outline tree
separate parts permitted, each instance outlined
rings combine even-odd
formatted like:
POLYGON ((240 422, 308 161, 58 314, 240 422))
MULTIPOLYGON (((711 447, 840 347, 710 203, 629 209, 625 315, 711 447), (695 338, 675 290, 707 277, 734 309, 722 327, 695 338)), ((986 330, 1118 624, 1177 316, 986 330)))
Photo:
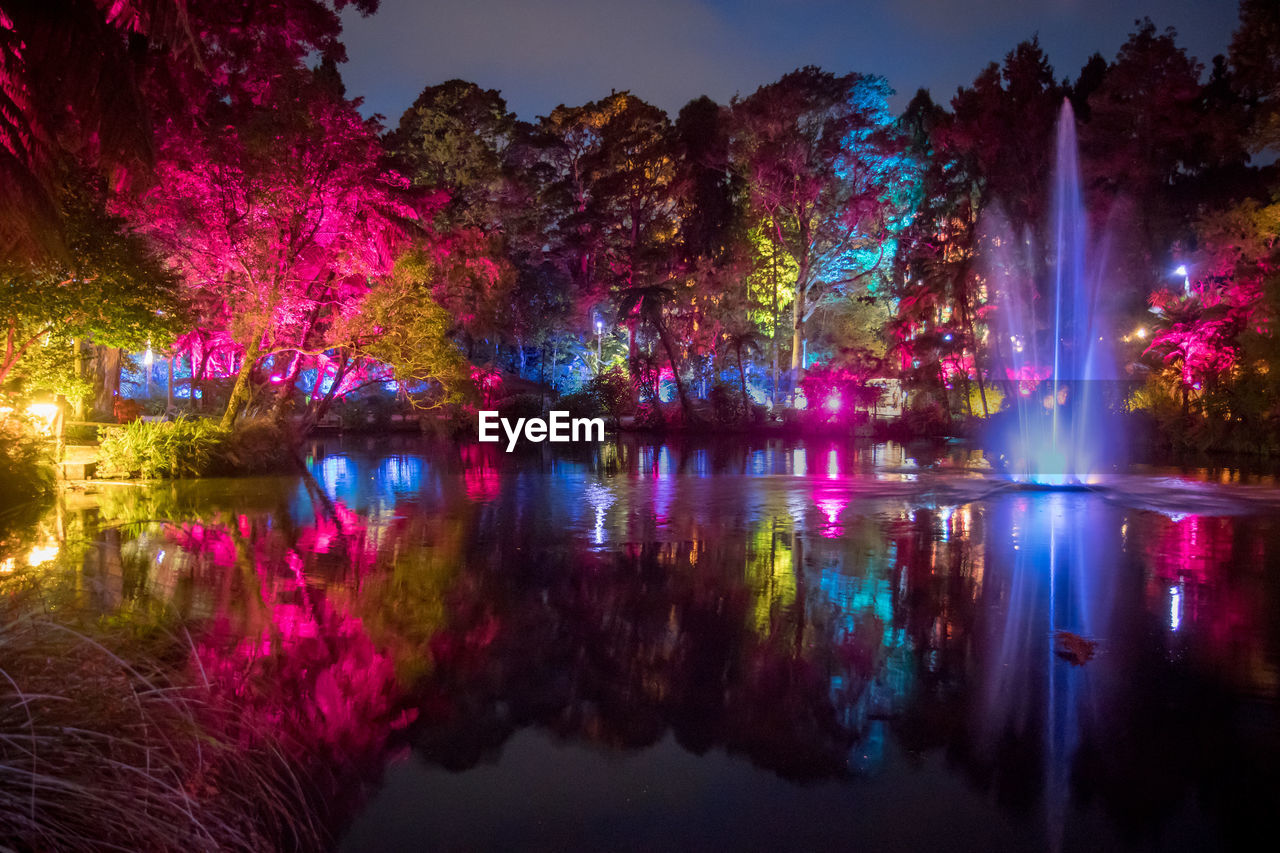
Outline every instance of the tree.
POLYGON ((619 321, 625 321, 634 314, 644 324, 654 329, 667 354, 686 423, 693 422, 693 410, 681 374, 679 351, 672 338, 665 316, 665 307, 675 298, 675 293, 670 287, 662 285, 642 285, 630 288, 623 293, 618 315, 619 321))
POLYGON ((184 6, 172 0, 135 0, 106 6, 93 0, 6 0, 0 11, 0 178, 5 188, 0 194, 0 254, 32 260, 64 253, 57 174, 60 162, 72 151, 104 172, 145 167, 151 154, 150 116, 142 89, 149 61, 148 47, 190 56, 196 48, 184 6))
POLYGON ((751 404, 747 389, 743 355, 745 351, 759 353, 761 340, 759 333, 752 327, 740 327, 735 331, 725 333, 725 341, 730 351, 734 353, 739 380, 742 399, 743 411, 749 413, 751 404))
POLYGON ((400 223, 416 215, 398 194, 404 181, 380 168, 376 125, 363 119, 322 75, 302 68, 282 68, 228 102, 209 105, 209 122, 195 129, 176 126, 163 138, 155 185, 130 208, 140 227, 163 247, 195 299, 210 313, 199 319, 208 326, 228 328, 243 354, 222 423, 231 425, 250 398, 251 378, 265 356, 322 352, 324 325, 335 317, 358 309, 371 281, 389 272, 400 223))
POLYGON ((433 274, 432 265, 420 252, 401 257, 393 274, 377 282, 364 301, 358 321, 367 334, 349 333, 346 337, 354 342, 353 351, 389 366, 395 379, 418 409, 432 409, 460 401, 463 393, 471 384, 468 364, 450 337, 455 321, 452 315, 433 300, 430 280, 433 274))
MULTIPOLYGON (((1030 231, 1037 246, 1047 247, 1048 207, 1055 131, 1066 91, 1054 78, 1054 71, 1036 39, 1017 44, 1000 65, 993 63, 982 71, 971 86, 958 90, 951 103, 954 119, 943 124, 934 142, 945 157, 955 160, 968 180, 978 210, 1000 204, 1014 234, 1030 231)), ((1039 259, 1041 270, 1046 261, 1039 259)))
POLYGON ((741 177, 734 172, 730 157, 731 113, 705 96, 689 102, 681 109, 673 128, 673 154, 675 166, 674 191, 678 205, 679 242, 683 265, 688 269, 723 262, 732 253, 741 223, 744 198, 741 177))
POLYGON ((983 189, 974 158, 953 147, 954 118, 932 100, 927 91, 921 89, 912 100, 899 121, 908 140, 908 155, 918 162, 921 179, 918 185, 914 216, 899 238, 894 291, 898 297, 897 310, 886 329, 892 348, 901 356, 900 367, 903 374, 932 387, 937 379, 938 394, 947 397, 946 381, 939 370, 942 351, 963 358, 968 350, 977 383, 984 416, 989 415, 983 370, 979 359, 977 319, 984 307, 976 294, 983 291, 976 266, 976 249, 983 239, 978 227, 978 200, 983 189))
MULTIPOLYGON (((1208 214, 1197 222, 1200 251, 1192 258, 1196 274, 1191 295, 1158 290, 1150 299, 1160 314, 1144 356, 1160 369, 1182 396, 1184 414, 1188 412, 1192 391, 1211 401, 1225 393, 1232 399, 1227 414, 1235 418, 1257 411, 1280 413, 1280 387, 1275 378, 1280 357, 1273 328, 1280 311, 1280 204, 1265 205, 1246 199, 1232 208, 1208 214)), ((1265 420, 1249 426, 1269 431, 1274 424, 1265 420)))
POLYGON ((754 214, 771 225, 771 238, 793 258, 797 268, 792 323, 791 370, 801 369, 807 322, 826 297, 847 293, 892 255, 891 237, 900 224, 899 195, 908 179, 901 156, 900 141, 891 129, 886 101, 890 91, 883 78, 854 74, 838 77, 811 66, 791 73, 733 105, 736 126, 735 157, 749 189, 754 214))
POLYGON ((621 292, 643 286, 642 304, 648 305, 659 291, 652 287, 669 276, 674 264, 675 212, 675 167, 670 144, 671 125, 663 111, 625 92, 607 98, 607 119, 600 129, 600 145, 583 161, 587 169, 589 199, 585 213, 595 221, 601 233, 605 284, 621 292))
POLYGON ((1280 8, 1270 0, 1240 0, 1240 24, 1233 36, 1229 54, 1233 83, 1250 108, 1254 120, 1248 136, 1253 151, 1280 151, 1280 8))
POLYGON ((516 119, 497 90, 485 90, 470 82, 455 79, 425 89, 402 116, 397 129, 386 136, 386 149, 395 157, 400 170, 415 186, 447 193, 448 201, 440 207, 436 219, 441 232, 457 228, 474 228, 486 233, 502 230, 507 211, 504 203, 508 184, 504 156, 516 130, 516 119))
POLYGON ((68 155, 106 176, 146 180, 154 156, 152 130, 158 109, 164 119, 199 112, 212 89, 215 101, 265 57, 297 66, 310 55, 331 63, 345 58, 337 37, 342 27, 337 12, 350 5, 365 15, 375 12, 379 0, 258 0, 252 4, 205 0, 6 0, 0 11, 0 199, 0 253, 29 259, 65 251, 57 214, 57 168, 68 155))
POLYGON ((153 340, 158 346, 172 337, 182 316, 177 284, 139 235, 106 209, 106 192, 99 178, 84 170, 64 170, 58 181, 62 187, 55 212, 64 229, 64 253, 28 261, 14 260, 0 265, 0 322, 4 323, 5 344, 0 364, 0 384, 21 373, 24 364, 43 343, 65 347, 68 364, 72 361, 71 341, 90 339, 101 345, 141 349, 153 340))
MULTIPOLYGON (((1212 118, 1205 114, 1200 81, 1202 66, 1177 45, 1173 29, 1158 34, 1152 21, 1145 18, 1127 40, 1089 100, 1090 123, 1082 129, 1081 144, 1084 170, 1095 209, 1111 210, 1122 195, 1131 206, 1132 245, 1115 245, 1112 250, 1129 256, 1120 260, 1138 296, 1165 277, 1171 261, 1170 248, 1190 236, 1190 220, 1201 197, 1188 189, 1192 179, 1214 160, 1212 118)), ((1095 230, 1100 232, 1106 220, 1095 216, 1095 230)))

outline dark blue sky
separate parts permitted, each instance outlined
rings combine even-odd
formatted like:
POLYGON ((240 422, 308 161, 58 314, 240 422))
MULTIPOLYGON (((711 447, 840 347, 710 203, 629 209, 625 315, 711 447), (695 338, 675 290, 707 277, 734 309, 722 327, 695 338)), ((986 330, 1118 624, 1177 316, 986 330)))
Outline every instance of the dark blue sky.
POLYGON ((838 73, 857 71, 884 75, 898 92, 893 107, 901 108, 918 87, 929 87, 937 101, 948 102, 959 85, 970 83, 987 62, 1001 59, 1019 41, 1038 33, 1059 78, 1074 77, 1092 51, 1111 59, 1141 16, 1150 16, 1159 28, 1176 27, 1180 44, 1207 66, 1214 54, 1225 52, 1237 19, 1237 0, 877 0, 862 3, 826 0, 563 0, 383 0, 380 13, 368 19, 344 14, 349 61, 343 71, 349 93, 366 98, 366 112, 381 112, 392 126, 425 85, 456 77, 501 90, 513 110, 527 120, 546 113, 560 103, 579 104, 625 88, 674 114, 689 100, 703 93, 723 103, 737 93, 745 95, 801 65, 814 64, 838 73))

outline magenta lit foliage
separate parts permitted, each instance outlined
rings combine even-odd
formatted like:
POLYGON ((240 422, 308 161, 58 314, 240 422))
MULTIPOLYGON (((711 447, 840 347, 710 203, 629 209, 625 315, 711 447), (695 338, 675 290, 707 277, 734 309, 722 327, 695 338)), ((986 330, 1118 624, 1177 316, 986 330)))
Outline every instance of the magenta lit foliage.
POLYGON ((1190 295, 1162 290, 1151 295, 1150 303, 1164 319, 1163 327, 1156 331, 1144 355, 1156 359, 1164 368, 1176 370, 1183 387, 1197 389, 1214 384, 1237 365, 1241 353, 1240 336, 1252 327, 1261 333, 1266 331, 1267 319, 1262 308, 1261 282, 1227 277, 1213 277, 1197 281, 1190 295))
POLYGON ((310 753, 318 749, 339 760, 357 760, 380 749, 389 733, 410 723, 414 712, 400 707, 401 692, 391 651, 376 644, 361 618, 352 612, 357 600, 339 586, 315 585, 319 555, 341 554, 352 572, 361 578, 377 570, 378 541, 360 515, 336 500, 328 514, 318 513, 314 523, 295 531, 289 542, 269 520, 240 515, 217 524, 165 524, 163 537, 197 563, 234 576, 237 567, 252 568, 244 577, 257 585, 256 607, 220 608, 196 643, 194 665, 202 679, 233 708, 247 738, 269 731, 280 735, 285 746, 310 753))
POLYGON ((878 403, 883 393, 883 389, 870 383, 870 368, 813 365, 800 381, 800 386, 808 403, 808 409, 829 420, 841 419, 859 408, 871 407, 878 403))
POLYGON ((213 107, 226 114, 200 125, 171 122, 160 132, 155 181, 141 197, 120 202, 126 214, 158 244, 183 281, 194 315, 195 329, 180 338, 176 351, 191 356, 194 374, 203 379, 247 371, 251 381, 291 386, 305 369, 318 372, 317 386, 338 384, 337 394, 381 377, 376 366, 345 363, 346 355, 378 331, 362 321, 362 308, 372 281, 387 275, 405 237, 399 223, 422 218, 404 194, 408 181, 381 167, 377 125, 362 118, 352 103, 327 90, 320 79, 294 68, 247 86, 227 103, 213 107), (343 364, 331 364, 335 352, 343 353, 343 364))
POLYGON ((1005 367, 1006 378, 1011 382, 1015 382, 1019 396, 1027 397, 1034 393, 1039 384, 1052 375, 1052 367, 1048 365, 1022 364, 1015 368, 1005 367))
POLYGON ((485 408, 492 409, 500 396, 503 382, 502 375, 498 369, 490 367, 471 367, 471 378, 477 389, 481 393, 482 402, 485 408))

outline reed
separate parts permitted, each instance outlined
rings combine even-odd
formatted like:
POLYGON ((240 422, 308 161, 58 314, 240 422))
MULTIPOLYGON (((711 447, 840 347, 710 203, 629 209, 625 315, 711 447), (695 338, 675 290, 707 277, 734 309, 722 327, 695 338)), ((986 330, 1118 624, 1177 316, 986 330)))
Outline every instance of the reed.
POLYGON ((0 837, 20 849, 69 851, 234 850, 320 850, 330 843, 318 804, 323 801, 278 731, 253 730, 228 700, 198 675, 191 679, 168 661, 197 659, 183 630, 144 638, 68 626, 64 615, 47 607, 37 590, 29 588, 0 595, 0 837))

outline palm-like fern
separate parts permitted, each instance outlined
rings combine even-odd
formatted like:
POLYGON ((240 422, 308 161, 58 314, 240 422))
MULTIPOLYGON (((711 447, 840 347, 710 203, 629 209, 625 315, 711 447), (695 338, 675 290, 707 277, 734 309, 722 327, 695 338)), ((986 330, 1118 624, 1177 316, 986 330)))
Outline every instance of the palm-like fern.
POLYGON ((619 320, 623 321, 634 313, 638 315, 642 323, 654 329, 666 351, 686 422, 690 421, 693 415, 690 401, 681 376, 679 359, 676 348, 665 319, 665 307, 675 299, 675 292, 671 287, 663 285, 643 285, 627 289, 622 295, 619 311, 619 320))

